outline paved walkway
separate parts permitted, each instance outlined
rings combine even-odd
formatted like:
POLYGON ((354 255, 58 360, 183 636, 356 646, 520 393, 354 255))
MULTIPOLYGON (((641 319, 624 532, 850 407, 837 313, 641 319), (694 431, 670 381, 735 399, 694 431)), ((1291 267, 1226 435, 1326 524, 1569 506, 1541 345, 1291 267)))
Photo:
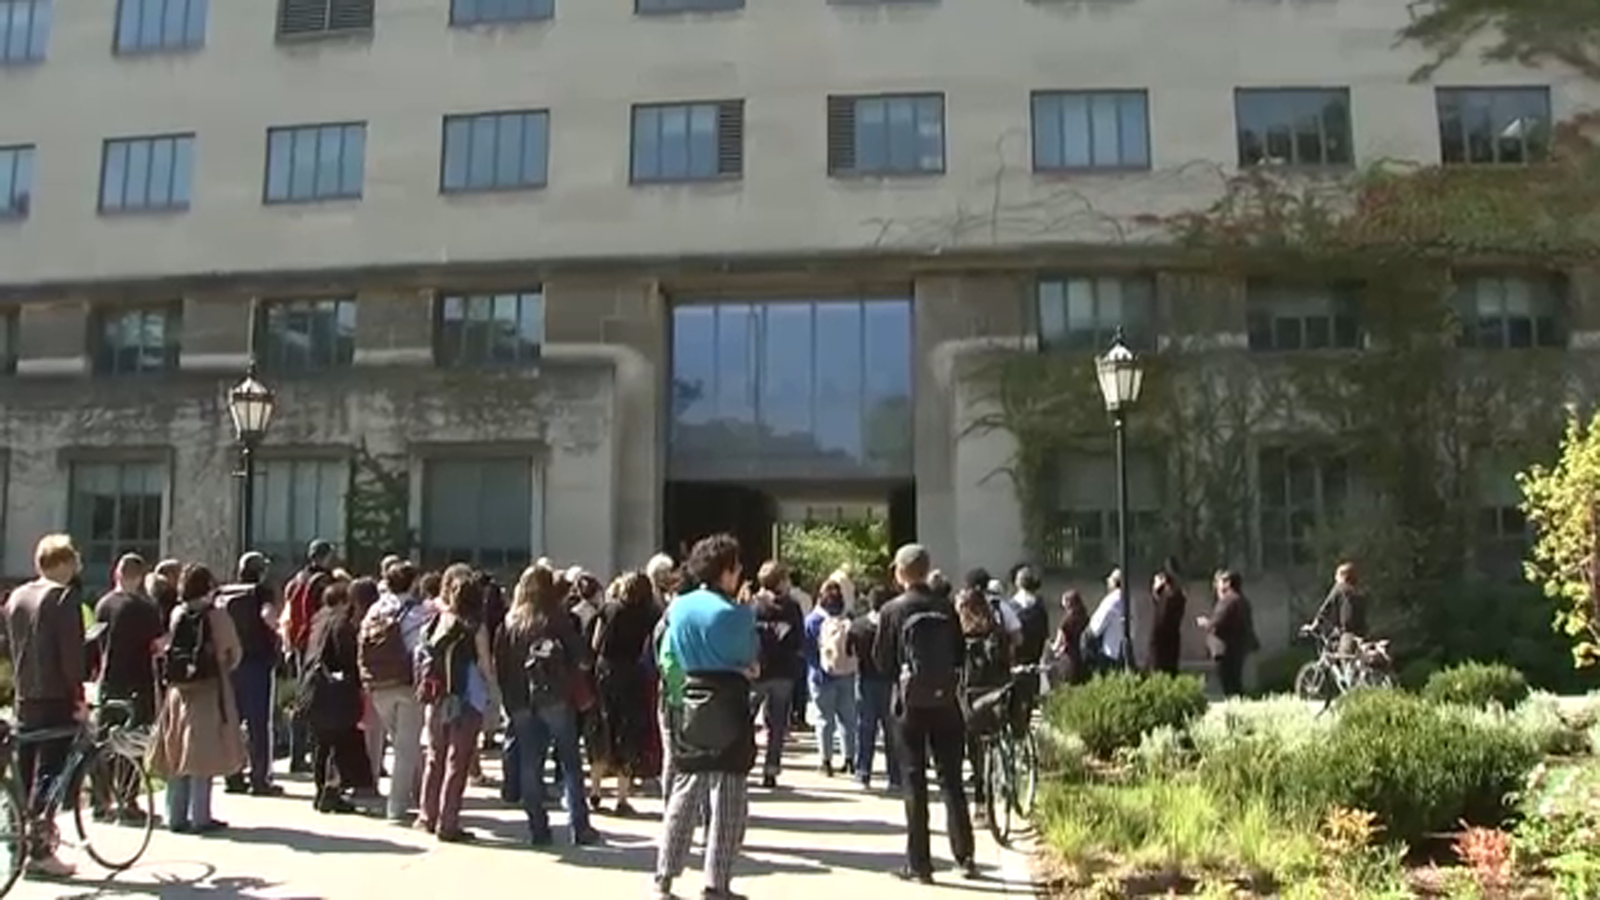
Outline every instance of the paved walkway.
MULTIPOLYGON (((440 845, 429 836, 361 816, 323 816, 311 810, 308 782, 284 779, 288 798, 258 799, 216 794, 216 813, 233 827, 214 837, 175 836, 158 829, 141 865, 112 879, 82 859, 78 879, 68 884, 21 881, 10 896, 36 900, 84 900, 101 897, 218 898, 440 898, 530 896, 619 900, 649 897, 661 803, 651 798, 634 802, 640 817, 628 821, 602 815, 594 820, 608 842, 605 847, 532 849, 522 843, 527 832, 521 812, 505 808, 491 790, 470 788, 464 822, 484 839, 475 845, 440 845)), ((751 828, 733 886, 756 900, 816 900, 820 897, 908 900, 942 897, 1030 897, 1023 855, 996 847, 986 833, 979 833, 979 857, 986 879, 967 883, 952 871, 940 872, 937 888, 902 883, 889 875, 903 862, 903 809, 899 798, 861 790, 845 777, 826 779, 816 772, 809 737, 792 745, 785 786, 776 791, 751 789, 751 828)), ((702 887, 697 849, 677 887, 680 896, 694 900, 702 887)), ((935 857, 948 861, 938 803, 933 809, 935 857)), ((559 829, 564 813, 552 814, 559 829)))

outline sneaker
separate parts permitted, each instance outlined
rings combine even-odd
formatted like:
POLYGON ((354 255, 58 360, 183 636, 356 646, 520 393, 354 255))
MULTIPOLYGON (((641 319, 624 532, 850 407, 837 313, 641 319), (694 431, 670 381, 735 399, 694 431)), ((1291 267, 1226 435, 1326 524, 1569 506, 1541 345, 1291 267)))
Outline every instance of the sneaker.
POLYGON ((151 815, 143 810, 135 807, 118 811, 114 817, 117 824, 127 826, 143 827, 149 820, 151 815))
POLYGON ((442 843, 472 843, 477 840, 477 836, 472 832, 468 830, 459 828, 453 832, 441 833, 436 835, 438 841, 442 843))
POLYGON ((27 865, 27 873, 33 877, 49 879, 64 879, 72 877, 76 871, 74 866, 61 860, 52 854, 41 858, 31 859, 27 865))
POLYGON ((615 805, 614 810, 614 814, 619 817, 627 818, 636 815, 636 811, 627 800, 619 800, 615 805))
POLYGON ((210 834, 225 831, 228 827, 228 822, 221 820, 213 819, 201 824, 193 826, 193 832, 197 834, 210 834))
POLYGON ((966 880, 973 881, 980 880, 982 875, 974 859, 968 859, 963 861, 958 861, 958 866, 962 875, 966 880))
POLYGON ((225 779, 224 788, 224 792, 228 794, 245 794, 249 789, 248 785, 245 779, 240 777, 231 776, 225 779))
POLYGON ((554 841, 552 832, 547 829, 535 831, 530 834, 529 842, 532 847, 547 847, 552 845, 554 841))
POLYGON ((175 822, 168 825, 168 829, 170 833, 183 835, 194 833, 194 827, 188 822, 175 822))
POLYGON ((843 767, 845 774, 852 775, 856 774, 856 766, 854 762, 850 760, 846 760, 843 767))
POLYGON ((598 831, 592 828, 584 828, 573 835, 573 844, 576 846, 593 846, 602 843, 602 838, 598 831))
POLYGON ((777 785, 777 779, 775 775, 768 774, 763 776, 761 780, 761 787, 765 789, 776 789, 777 785))
POLYGON ((831 760, 825 760, 821 766, 821 771, 824 777, 832 778, 834 774, 834 769, 831 760))

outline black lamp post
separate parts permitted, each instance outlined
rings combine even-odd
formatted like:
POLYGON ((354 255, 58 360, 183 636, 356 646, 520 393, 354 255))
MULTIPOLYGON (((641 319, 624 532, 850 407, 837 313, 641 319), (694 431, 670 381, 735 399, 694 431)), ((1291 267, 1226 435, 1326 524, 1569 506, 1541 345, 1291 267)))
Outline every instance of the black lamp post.
POLYGON ((1129 553, 1129 505, 1126 427, 1127 413, 1138 401, 1142 387, 1143 373, 1141 360, 1125 345, 1120 329, 1110 349, 1096 361, 1096 375, 1106 408, 1113 418, 1118 515, 1117 530, 1119 567, 1122 579, 1120 588, 1123 606, 1123 656, 1125 667, 1134 667, 1131 589, 1129 553))
POLYGON ((234 474, 241 479, 240 527, 237 532, 240 536, 240 555, 253 549, 254 453, 267 432, 275 409, 275 397, 272 391, 256 379, 256 364, 252 358, 245 379, 231 389, 228 395, 228 403, 240 456, 240 470, 234 474))

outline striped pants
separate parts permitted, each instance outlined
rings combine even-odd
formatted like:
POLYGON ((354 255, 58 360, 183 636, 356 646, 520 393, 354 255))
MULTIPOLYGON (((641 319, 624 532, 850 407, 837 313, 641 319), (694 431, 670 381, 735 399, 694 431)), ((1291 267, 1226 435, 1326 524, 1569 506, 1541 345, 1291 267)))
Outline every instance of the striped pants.
POLYGON ((748 817, 747 775, 742 773, 692 773, 674 772, 663 823, 663 835, 659 849, 655 875, 658 884, 669 883, 682 873, 689 853, 694 830, 700 820, 701 810, 710 802, 710 817, 704 863, 707 891, 722 893, 728 891, 735 859, 743 843, 748 817))

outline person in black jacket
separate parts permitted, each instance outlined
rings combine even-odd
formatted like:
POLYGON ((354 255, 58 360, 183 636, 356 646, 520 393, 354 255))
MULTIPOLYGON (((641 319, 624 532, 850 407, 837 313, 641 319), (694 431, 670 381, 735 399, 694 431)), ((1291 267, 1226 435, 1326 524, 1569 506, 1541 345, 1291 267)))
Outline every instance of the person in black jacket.
MULTIPOLYGON (((1013 580, 1016 592, 1009 601, 1021 626, 1020 636, 1013 653, 1013 660, 1016 665, 1037 666, 1041 664, 1051 641, 1049 614, 1038 594, 1043 583, 1032 566, 1023 565, 1014 571, 1013 580)), ((1042 675, 1036 671, 1018 676, 1013 697, 1013 716, 1019 731, 1026 731, 1042 688, 1042 675)))
POLYGON ((782 754, 789 730, 794 680, 803 674, 804 617, 798 602, 791 596, 786 569, 777 561, 769 561, 762 565, 758 573, 759 590, 755 596, 754 607, 759 645, 760 672, 753 686, 754 704, 765 711, 763 718, 766 736, 762 781, 763 788, 775 788, 781 769, 782 754))
POLYGON ((1358 652, 1361 641, 1367 633, 1367 595, 1361 587, 1354 563, 1346 561, 1339 564, 1334 574, 1334 585, 1316 613, 1312 626, 1317 631, 1331 631, 1336 638, 1340 653, 1353 656, 1358 652))
POLYGON ((343 582, 333 582, 323 593, 323 608, 313 617, 301 687, 307 722, 312 732, 313 750, 314 807, 322 813, 351 813, 356 809, 340 792, 373 787, 371 766, 359 727, 364 707, 358 661, 358 613, 343 582))
POLYGON ((1176 675, 1180 666, 1182 629, 1186 610, 1186 597, 1181 587, 1181 580, 1175 560, 1169 559, 1154 576, 1151 596, 1153 609, 1152 626, 1149 635, 1147 660, 1151 670, 1176 675))
POLYGON ((1230 697, 1243 695, 1243 670, 1248 655, 1259 648, 1259 642, 1254 628, 1252 606, 1242 593, 1242 577, 1235 571, 1219 570, 1213 579, 1217 598, 1211 616, 1201 616, 1196 623, 1207 633, 1208 651, 1215 662, 1218 678, 1224 695, 1230 697))
POLYGON ((927 585, 932 566, 927 549, 911 543, 896 550, 893 575, 904 592, 881 609, 873 656, 878 671, 897 673, 891 706, 905 784, 904 797, 908 829, 906 867, 897 874, 904 879, 931 885, 933 877, 929 827, 927 771, 930 752, 937 770, 947 818, 947 832, 954 857, 968 878, 977 878, 971 817, 963 781, 965 731, 959 701, 959 679, 964 657, 964 641, 954 607, 948 599, 936 596, 927 585), (939 646, 921 643, 939 636, 939 646))
POLYGON ((857 686, 857 707, 856 778, 863 788, 870 787, 872 763, 880 727, 884 738, 888 790, 893 792, 901 790, 902 774, 890 724, 890 704, 895 673, 882 671, 877 667, 874 655, 882 608, 893 598, 889 589, 876 584, 867 593, 869 612, 852 623, 850 637, 851 648, 859 663, 857 686))

